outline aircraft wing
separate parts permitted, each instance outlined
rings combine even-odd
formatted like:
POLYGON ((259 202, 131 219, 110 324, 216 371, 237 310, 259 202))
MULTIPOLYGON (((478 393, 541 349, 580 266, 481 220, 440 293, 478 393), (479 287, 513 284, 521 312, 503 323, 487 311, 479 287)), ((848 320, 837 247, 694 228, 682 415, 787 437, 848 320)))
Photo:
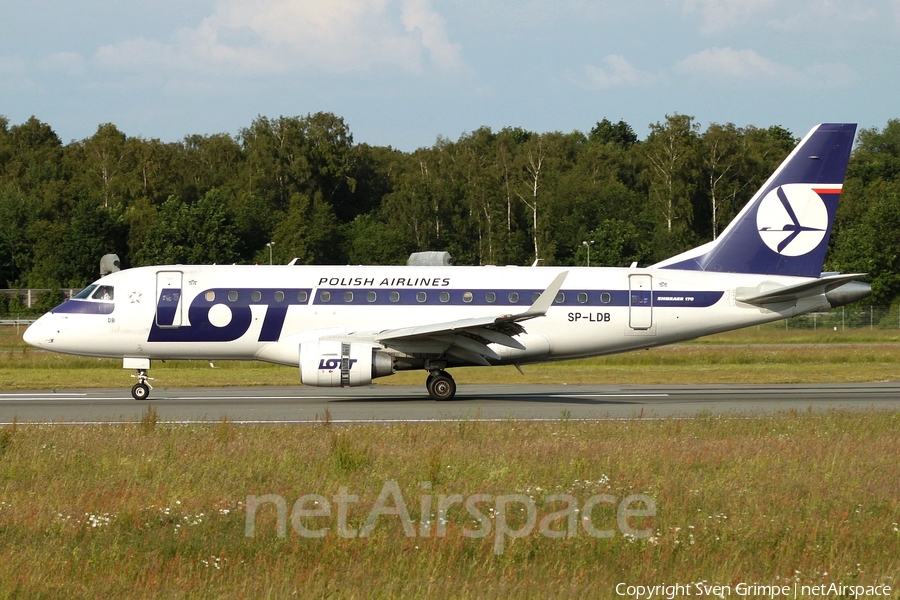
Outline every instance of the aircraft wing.
POLYGON ((490 365, 488 359, 498 361, 502 358, 488 346, 491 342, 519 350, 525 350, 524 346, 513 337, 525 331, 520 322, 545 315, 558 293, 569 271, 561 272, 528 309, 520 313, 471 318, 447 322, 381 330, 373 334, 374 341, 408 354, 426 354, 439 355, 446 354, 482 365, 490 365))
POLYGON ((761 305, 795 301, 800 298, 828 293, 833 290, 865 275, 860 273, 854 274, 842 274, 823 277, 759 293, 750 292, 742 294, 740 288, 736 296, 736 301, 757 305, 761 305))

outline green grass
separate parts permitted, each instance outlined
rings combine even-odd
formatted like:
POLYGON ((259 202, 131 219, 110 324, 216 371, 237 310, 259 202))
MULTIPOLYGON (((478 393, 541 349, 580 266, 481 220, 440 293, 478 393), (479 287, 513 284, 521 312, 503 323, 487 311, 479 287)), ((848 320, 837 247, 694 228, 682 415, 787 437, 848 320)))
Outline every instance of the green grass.
MULTIPOLYGON (((747 329, 709 337, 690 343, 604 357, 524 366, 524 377, 513 367, 451 369, 458 384, 547 383, 591 384, 816 383, 861 382, 897 380, 900 360, 900 334, 897 330, 786 330, 768 327, 747 329)), ((40 351, 25 345, 10 328, 0 329, 0 390, 100 387, 130 387, 133 381, 118 360, 75 357, 40 351)), ((155 361, 151 373, 157 384, 170 387, 215 386, 298 385, 299 375, 296 369, 255 362, 217 361, 213 370, 206 361, 155 361)), ((422 385, 425 377, 420 370, 375 380, 378 385, 422 385)))
MULTIPOLYGON (((900 586, 900 411, 874 412, 784 413, 771 416, 592 422, 573 421, 564 414, 554 423, 464 421, 429 425, 333 425, 289 426, 184 425, 161 422, 151 401, 140 421, 130 425, 88 426, 13 425, 0 427, 0 598, 315 597, 614 598, 616 583, 652 585, 667 583, 851 584, 900 586), (347 526, 360 530, 388 483, 395 482, 417 527, 440 496, 484 494, 492 499, 518 493, 533 499, 541 519, 564 507, 546 497, 565 493, 580 504, 602 493, 617 500, 643 493, 657 505, 656 516, 632 517, 631 526, 651 531, 649 538, 628 538, 617 528, 614 504, 600 503, 593 513, 595 526, 615 533, 608 539, 587 536, 576 520, 576 537, 553 539, 533 530, 522 539, 503 539, 503 553, 496 553, 496 515, 490 518, 492 534, 482 539, 463 535, 480 525, 459 505, 447 511, 446 534, 406 535, 398 516, 380 516, 368 538, 338 536, 336 517, 301 517, 299 524, 326 532, 320 540, 300 536, 288 518, 285 537, 276 535, 276 508, 270 504, 258 509, 254 537, 246 537, 248 496, 278 495, 288 509, 304 494, 318 494, 333 502, 342 489, 360 498, 348 509, 347 526)), ((729 333, 689 344, 608 357, 526 367, 525 378, 510 368, 452 370, 459 383, 635 383, 859 381, 895 379, 900 351, 896 331, 796 331, 761 328, 729 333)), ((127 386, 132 382, 118 361, 61 356, 29 348, 7 330, 0 330, 0 389, 127 386)), ((296 370, 262 363, 157 362, 151 374, 166 386, 298 384, 296 370)), ((422 373, 401 373, 378 382, 422 385, 422 373)), ((512 528, 523 527, 522 505, 513 503, 506 519, 512 528)))
MULTIPOLYGON (((689 420, 536 423, 463 421, 447 424, 336 427, 328 424, 300 427, 166 424, 150 408, 140 422, 122 426, 6 426, 0 430, 0 597, 146 598, 167 597, 298 597, 614 598, 616 584, 708 583, 815 584, 900 584, 900 414, 896 412, 785 414, 755 418, 701 418, 689 420), (422 519, 421 498, 432 497, 432 519, 439 495, 524 495, 533 499, 542 518, 562 507, 546 500, 549 494, 568 494, 582 505, 592 496, 645 494, 656 503, 656 515, 630 519, 631 527, 651 530, 650 538, 628 538, 618 530, 612 504, 601 504, 593 513, 595 527, 615 530, 608 540, 584 535, 554 540, 535 531, 520 539, 505 539, 504 553, 496 554, 494 534, 480 540, 462 535, 479 526, 465 510, 449 510, 446 535, 406 535, 398 516, 382 515, 368 538, 342 538, 336 530, 337 517, 302 517, 304 527, 326 530, 322 539, 302 538, 288 521, 284 538, 276 535, 276 510, 272 504, 258 509, 254 537, 245 536, 247 495, 279 494, 290 508, 303 494, 318 494, 333 502, 343 488, 360 499, 348 509, 347 526, 361 529, 387 482, 395 482, 417 527, 422 519)), ((522 528, 521 510, 509 511, 510 527, 522 528)))

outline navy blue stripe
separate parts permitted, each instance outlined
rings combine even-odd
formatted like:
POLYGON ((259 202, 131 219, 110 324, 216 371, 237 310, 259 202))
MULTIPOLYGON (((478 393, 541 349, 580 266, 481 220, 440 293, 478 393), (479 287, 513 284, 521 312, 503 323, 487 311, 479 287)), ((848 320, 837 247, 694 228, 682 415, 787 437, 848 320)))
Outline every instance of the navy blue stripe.
MULTIPOLYGON (((388 305, 461 306, 469 305, 484 306, 530 306, 544 290, 537 289, 515 290, 508 289, 490 290, 455 290, 409 289, 320 288, 316 293, 313 305, 367 305, 384 306, 388 305), (489 294, 494 294, 492 302, 489 294)), ((556 306, 573 306, 624 307, 629 306, 629 292, 622 290, 601 291, 595 290, 565 290, 555 301, 556 306)), ((724 294, 720 291, 666 291, 653 293, 652 305, 660 307, 708 307, 719 301, 724 294)), ((650 301, 649 292, 635 290, 633 304, 647 305, 650 301)))
POLYGON ((105 315, 113 313, 114 305, 112 302, 102 302, 79 300, 71 299, 64 302, 52 310, 53 313, 86 314, 101 314, 105 315))

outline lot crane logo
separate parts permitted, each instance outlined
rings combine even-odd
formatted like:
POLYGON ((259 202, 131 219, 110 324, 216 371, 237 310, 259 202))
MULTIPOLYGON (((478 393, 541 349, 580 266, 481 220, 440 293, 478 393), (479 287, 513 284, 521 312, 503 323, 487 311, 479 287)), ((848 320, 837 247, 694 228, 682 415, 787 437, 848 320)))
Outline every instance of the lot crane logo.
POLYGON ((809 185, 799 184, 787 184, 770 191, 761 202, 757 211, 757 227, 762 241, 771 249, 781 255, 794 257, 804 255, 817 248, 827 233, 828 221, 828 211, 818 192, 809 185))

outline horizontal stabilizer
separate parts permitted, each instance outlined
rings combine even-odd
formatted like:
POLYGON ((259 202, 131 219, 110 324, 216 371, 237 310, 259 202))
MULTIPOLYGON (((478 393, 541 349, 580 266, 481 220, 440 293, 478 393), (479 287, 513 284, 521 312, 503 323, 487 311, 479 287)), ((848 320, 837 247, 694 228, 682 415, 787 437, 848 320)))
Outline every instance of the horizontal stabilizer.
POLYGON ((818 295, 825 294, 833 290, 865 275, 857 273, 855 274, 833 275, 782 287, 760 293, 741 294, 740 289, 735 297, 736 301, 760 306, 764 305, 795 301, 801 298, 818 295))

